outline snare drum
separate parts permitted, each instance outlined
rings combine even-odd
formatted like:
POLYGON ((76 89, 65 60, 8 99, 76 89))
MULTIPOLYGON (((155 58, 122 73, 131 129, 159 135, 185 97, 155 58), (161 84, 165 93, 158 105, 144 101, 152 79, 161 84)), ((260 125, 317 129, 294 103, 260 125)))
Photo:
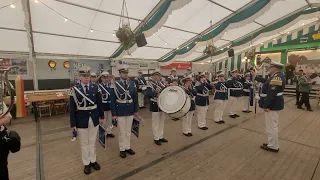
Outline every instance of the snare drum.
POLYGON ((181 87, 177 86, 169 86, 162 90, 158 98, 158 105, 161 110, 167 114, 172 118, 180 118, 184 116, 188 113, 191 106, 191 100, 190 98, 181 87))

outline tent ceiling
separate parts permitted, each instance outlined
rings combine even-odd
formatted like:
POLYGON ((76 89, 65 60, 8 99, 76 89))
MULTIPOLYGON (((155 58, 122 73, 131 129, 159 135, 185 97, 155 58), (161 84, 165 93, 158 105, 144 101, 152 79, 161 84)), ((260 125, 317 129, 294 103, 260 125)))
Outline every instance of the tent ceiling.
MULTIPOLYGON (((37 0, 30 0, 30 9, 33 34, 34 48, 36 53, 46 53, 80 55, 111 57, 120 46, 118 39, 114 36, 114 32, 118 29, 119 25, 122 4, 122 0, 37 0)), ((178 48, 188 47, 186 54, 175 56, 171 61, 192 61, 202 56, 204 45, 199 45, 194 48, 185 43, 196 37, 223 24, 228 19, 258 2, 262 2, 267 0, 243 0, 239 1, 231 0, 180 0, 185 3, 179 7, 169 7, 167 11, 173 11, 164 15, 168 17, 162 20, 163 26, 158 27, 147 38, 148 45, 132 50, 131 56, 126 55, 118 57, 119 58, 159 59, 165 56, 169 56, 178 48), (210 24, 213 25, 210 30, 210 24)), ((227 29, 219 38, 214 41, 214 44, 219 50, 233 42, 245 37, 252 33, 296 12, 303 10, 313 3, 320 3, 318 0, 279 0, 274 3, 264 12, 251 21, 246 22, 243 18, 243 24, 227 29)), ((28 40, 25 26, 24 25, 25 17, 20 0, 1 0, 0 3, 0 51, 9 51, 28 52, 28 40), (6 7, 1 8, 14 2, 15 8, 6 7)), ((172 0, 138 0, 126 0, 130 24, 132 30, 142 26, 138 26, 145 23, 142 21, 149 15, 157 11, 158 6, 172 0)), ((302 20, 288 28, 281 33, 301 28, 301 24, 309 24, 318 20, 319 16, 306 20, 302 20)), ((274 35, 267 36, 254 41, 253 44, 259 44, 279 36, 279 32, 274 35)), ((247 47, 235 48, 236 52, 241 51, 247 47)))

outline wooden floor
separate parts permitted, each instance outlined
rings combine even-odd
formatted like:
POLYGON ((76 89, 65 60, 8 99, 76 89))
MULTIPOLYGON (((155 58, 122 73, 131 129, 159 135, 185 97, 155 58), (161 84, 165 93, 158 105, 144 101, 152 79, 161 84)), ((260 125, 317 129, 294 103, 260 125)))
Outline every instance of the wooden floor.
MULTIPOLYGON (((257 114, 252 113, 248 114, 239 113, 241 117, 237 119, 228 118, 228 106, 226 109, 224 119, 227 123, 222 125, 215 124, 213 120, 214 104, 210 105, 207 117, 207 124, 210 130, 204 131, 197 129, 196 115, 194 118, 192 128, 194 137, 186 137, 182 135, 182 121, 173 121, 168 118, 165 123, 165 136, 170 142, 159 147, 154 144, 151 129, 151 115, 145 108, 139 113, 145 120, 140 130, 139 139, 132 135, 131 145, 137 154, 122 160, 119 156, 117 133, 118 129, 114 129, 116 138, 108 140, 106 150, 97 142, 97 158, 102 168, 88 176, 84 175, 80 152, 79 139, 75 142, 70 141, 72 134, 69 124, 69 119, 67 115, 62 115, 41 119, 41 139, 44 176, 46 180, 65 180, 69 179, 80 180, 120 179, 141 180, 173 179, 182 180, 211 180, 215 179, 220 180, 228 179, 233 180, 265 180, 269 179, 276 180, 280 179, 287 180, 320 180, 320 108, 315 108, 315 100, 311 100, 315 111, 311 112, 296 109, 293 98, 286 98, 285 109, 281 112, 279 122, 280 152, 277 154, 261 150, 259 146, 267 140, 265 132, 265 122, 263 112, 259 109, 257 114)), ((19 153, 9 155, 10 180, 36 180, 36 164, 38 160, 36 152, 36 123, 29 118, 25 118, 14 122, 10 128, 19 132, 23 140, 23 147, 19 153)))

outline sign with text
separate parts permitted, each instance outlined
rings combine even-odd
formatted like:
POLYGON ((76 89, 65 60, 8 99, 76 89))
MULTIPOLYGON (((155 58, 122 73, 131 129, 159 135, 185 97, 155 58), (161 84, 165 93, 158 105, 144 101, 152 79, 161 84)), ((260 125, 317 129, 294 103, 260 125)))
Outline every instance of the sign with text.
POLYGON ((185 69, 192 68, 192 63, 190 62, 185 63, 185 62, 183 63, 172 63, 168 65, 164 66, 161 66, 162 69, 174 69, 172 68, 181 69, 185 69))

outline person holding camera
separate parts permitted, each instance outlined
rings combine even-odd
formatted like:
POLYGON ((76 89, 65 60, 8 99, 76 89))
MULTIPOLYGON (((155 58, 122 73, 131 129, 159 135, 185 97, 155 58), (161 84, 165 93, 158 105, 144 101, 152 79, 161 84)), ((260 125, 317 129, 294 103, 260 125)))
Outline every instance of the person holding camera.
MULTIPOLYGON (((19 135, 14 131, 9 131, 4 125, 8 123, 9 123, 12 118, 12 117, 9 112, 8 114, 0 118, 0 179, 3 180, 9 180, 8 165, 8 158, 9 152, 10 152, 14 153, 19 151, 21 145, 20 140, 21 140, 19 135)), ((3 106, 3 112, 5 112, 8 110, 7 107, 4 102, 2 102, 3 106)))

